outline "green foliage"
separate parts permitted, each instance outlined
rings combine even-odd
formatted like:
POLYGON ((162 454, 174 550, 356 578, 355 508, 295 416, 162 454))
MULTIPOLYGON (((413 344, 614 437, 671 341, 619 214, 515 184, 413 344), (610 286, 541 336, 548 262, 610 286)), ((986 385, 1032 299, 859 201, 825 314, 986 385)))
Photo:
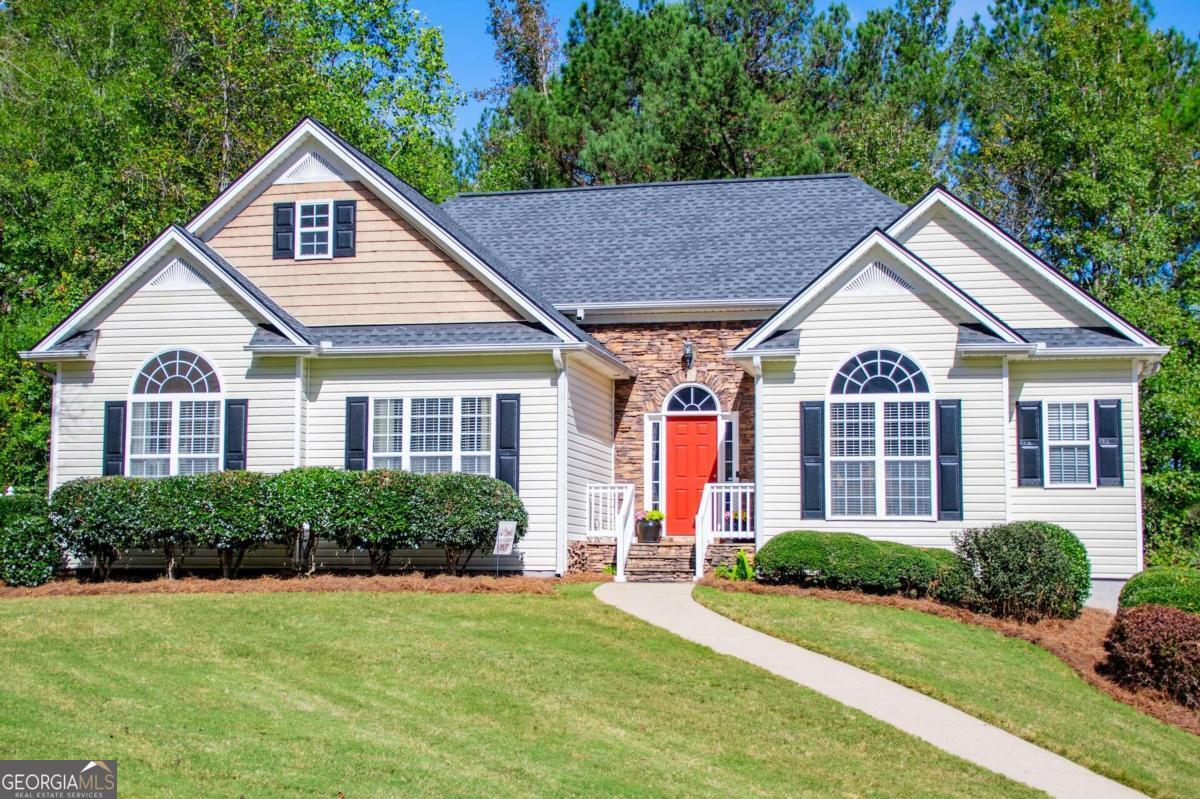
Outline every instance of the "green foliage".
POLYGON ((1185 566, 1200 566, 1200 472, 1173 470, 1147 475, 1143 479, 1143 500, 1147 561, 1152 566, 1180 565, 1185 566))
POLYGON ((142 514, 145 480, 121 477, 103 477, 70 481, 57 488, 50 501, 50 519, 65 551, 92 559, 94 568, 101 579, 107 580, 114 562, 128 549, 146 548, 147 537, 142 514))
POLYGON ((1119 607, 1126 608, 1149 604, 1168 606, 1195 613, 1200 613, 1200 569, 1184 567, 1160 567, 1145 570, 1133 576, 1122 588, 1119 600, 1119 607))
POLYGON ((516 541, 525 535, 528 519, 522 501, 507 483, 487 476, 461 473, 449 473, 424 476, 416 503, 416 537, 423 543, 444 549, 446 570, 453 572, 465 568, 476 550, 488 550, 495 545, 498 521, 517 521, 516 541))
POLYGON ((1108 656, 1101 669, 1119 683, 1134 690, 1147 688, 1163 692, 1185 706, 1200 707, 1200 615, 1156 604, 1119 610, 1105 643, 1108 656))
POLYGON ((316 566, 313 557, 318 538, 336 539, 339 533, 340 503, 348 493, 347 483, 354 475, 345 471, 322 467, 303 467, 286 471, 273 477, 267 487, 267 503, 270 509, 270 524, 289 549, 298 553, 296 568, 306 573, 314 573, 316 566))
POLYGON ((931 597, 942 603, 970 607, 975 601, 974 579, 968 563, 956 551, 938 548, 931 548, 925 550, 933 559, 936 565, 936 577, 930 587, 929 593, 931 597))
POLYGON ((197 546, 217 550, 223 578, 235 578, 248 551, 276 540, 275 529, 268 509, 270 476, 252 471, 223 471, 191 476, 190 502, 180 509, 193 532, 197 546))
POLYGON ((11 516, 0 522, 0 581, 13 586, 34 586, 42 584, 53 578, 62 564, 63 554, 48 518, 44 514, 11 516))
POLYGON ((47 513, 47 500, 45 495, 42 491, 34 489, 17 491, 13 494, 0 494, 0 525, 4 524, 11 518, 23 516, 40 515, 44 517, 47 513))
POLYGON ((806 585, 886 594, 901 592, 914 595, 924 595, 937 575, 937 564, 929 553, 917 548, 893 542, 876 541, 857 534, 795 531, 774 536, 755 556, 756 577, 761 582, 806 585))
POLYGON ((441 200, 454 190, 452 154, 446 142, 460 95, 449 77, 440 30, 429 26, 404 0, 314 0, 297 4, 266 0, 166 0, 150 4, 126 0, 98 4, 67 0, 27 0, 0 5, 0 332, 0 486, 46 482, 50 382, 44 367, 18 362, 16 352, 30 347, 169 223, 188 220, 305 114, 312 114, 431 197, 441 200))
POLYGON ((714 569, 714 573, 717 577, 734 581, 747 581, 755 579, 755 569, 744 549, 740 549, 737 554, 733 566, 720 564, 714 569))
POLYGON ((1024 521, 966 530, 955 536, 956 551, 964 559, 974 581, 967 598, 971 608, 994 615, 1032 621, 1045 617, 1073 618, 1078 616, 1090 591, 1090 566, 1085 549, 1077 537, 1060 526, 1044 522, 1024 521))
POLYGON ((342 473, 348 477, 344 484, 346 492, 339 502, 336 525, 336 539, 343 548, 367 551, 372 572, 377 574, 387 570, 393 550, 417 546, 417 507, 425 476, 404 471, 372 470, 368 471, 342 473))

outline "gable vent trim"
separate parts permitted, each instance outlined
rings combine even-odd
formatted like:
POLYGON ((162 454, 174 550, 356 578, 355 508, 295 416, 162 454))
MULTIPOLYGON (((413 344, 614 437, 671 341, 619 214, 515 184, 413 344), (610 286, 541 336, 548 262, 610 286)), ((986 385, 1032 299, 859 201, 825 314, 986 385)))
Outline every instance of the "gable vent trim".
POLYGON ((913 285, 899 276, 893 270, 882 264, 877 262, 869 265, 847 284, 841 292, 845 294, 869 296, 893 296, 909 293, 914 294, 918 292, 913 285))
POLYGON ((181 290, 211 287, 209 280, 194 267, 182 259, 177 258, 160 271, 149 283, 149 288, 162 291, 181 290))
POLYGON ((344 176, 341 171, 326 158, 317 152, 309 151, 279 178, 274 183, 279 184, 285 184, 319 182, 343 180, 344 176))

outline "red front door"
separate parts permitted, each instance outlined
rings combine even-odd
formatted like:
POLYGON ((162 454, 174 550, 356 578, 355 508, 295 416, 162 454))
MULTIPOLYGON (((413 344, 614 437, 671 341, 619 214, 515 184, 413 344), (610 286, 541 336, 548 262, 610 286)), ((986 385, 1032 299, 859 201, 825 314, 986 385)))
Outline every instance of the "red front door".
POLYGON ((667 458, 667 514, 665 532, 670 535, 695 535, 695 519, 706 483, 717 481, 717 416, 683 416, 667 418, 666 426, 667 458))

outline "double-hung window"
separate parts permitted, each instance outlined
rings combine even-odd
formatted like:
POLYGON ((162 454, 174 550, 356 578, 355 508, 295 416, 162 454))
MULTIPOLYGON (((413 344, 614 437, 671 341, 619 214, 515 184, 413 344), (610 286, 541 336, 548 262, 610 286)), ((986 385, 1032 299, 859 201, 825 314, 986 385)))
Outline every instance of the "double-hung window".
POLYGON ((330 257, 332 252, 332 236, 333 222, 331 201, 307 202, 297 202, 296 252, 299 259, 330 257))
POLYGON ((1092 463, 1091 402, 1047 402, 1046 407, 1047 474, 1049 485, 1072 486, 1093 486, 1092 463))
POLYGON ((138 477, 159 477, 174 474, 194 474, 221 470, 221 403, 219 381, 210 364, 197 354, 182 350, 174 350, 157 355, 144 367, 135 380, 131 397, 127 474, 138 477))
POLYGON ((862 517, 907 517, 930 518, 933 514, 933 456, 931 416, 928 382, 915 363, 898 352, 881 349, 862 352, 845 363, 835 378, 829 405, 829 505, 831 516, 862 517), (911 395, 902 400, 895 395, 911 395))
POLYGON ((420 473, 433 473, 457 471, 489 475, 493 474, 494 402, 491 396, 375 398, 372 405, 372 467, 378 468, 404 469, 420 473))

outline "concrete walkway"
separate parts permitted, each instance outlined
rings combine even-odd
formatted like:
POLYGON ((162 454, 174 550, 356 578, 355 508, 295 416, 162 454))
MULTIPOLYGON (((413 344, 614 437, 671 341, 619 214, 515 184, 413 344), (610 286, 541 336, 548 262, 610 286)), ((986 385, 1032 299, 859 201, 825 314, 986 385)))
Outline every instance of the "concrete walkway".
POLYGON ((595 592, 599 600, 686 639, 740 659, 809 688, 926 741, 947 752, 1059 798, 1102 799, 1109 797, 1139 797, 1144 795, 927 696, 860 669, 753 630, 705 608, 691 598, 691 583, 602 583, 595 592))

